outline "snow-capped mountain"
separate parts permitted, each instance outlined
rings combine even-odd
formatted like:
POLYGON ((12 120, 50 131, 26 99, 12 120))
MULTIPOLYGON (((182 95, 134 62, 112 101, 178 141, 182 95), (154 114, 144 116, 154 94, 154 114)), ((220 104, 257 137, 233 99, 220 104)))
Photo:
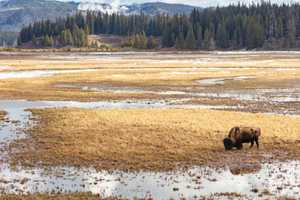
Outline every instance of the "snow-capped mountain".
POLYGON ((111 1, 114 2, 110 4, 102 3, 97 3, 97 1, 85 1, 80 3, 76 2, 69 1, 47 0, 0 0, 0 31, 10 31, 15 32, 19 31, 22 27, 27 25, 32 22, 37 21, 48 19, 54 20, 59 17, 64 17, 68 15, 71 15, 79 11, 88 11, 86 10, 98 11, 110 14, 114 13, 131 14, 137 14, 141 12, 147 15, 155 15, 164 13, 171 15, 178 13, 187 13, 191 12, 195 7, 181 4, 170 4, 157 2, 153 3, 134 4, 128 5, 120 5, 118 2, 120 1, 111 1))
POLYGON ((78 10, 83 11, 88 11, 86 10, 95 11, 99 11, 105 13, 111 14, 114 13, 127 13, 128 9, 129 10, 127 6, 125 5, 119 5, 109 4, 94 2, 83 2, 78 4, 78 10))
POLYGON ((142 12, 147 15, 155 15, 164 13, 166 14, 173 15, 177 13, 190 13, 195 7, 187 5, 181 4, 171 4, 159 2, 150 3, 136 4, 126 5, 122 5, 115 3, 109 4, 93 2, 89 1, 85 1, 78 4, 78 10, 85 11, 99 11, 104 13, 113 14, 111 13, 132 14, 137 14, 142 12))

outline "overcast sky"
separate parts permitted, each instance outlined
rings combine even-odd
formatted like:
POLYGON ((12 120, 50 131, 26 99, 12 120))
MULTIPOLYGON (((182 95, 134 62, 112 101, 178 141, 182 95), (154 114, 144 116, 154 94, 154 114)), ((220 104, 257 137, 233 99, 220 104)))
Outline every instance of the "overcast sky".
MULTIPOLYGON (((79 2, 82 1, 87 1, 96 2, 107 3, 122 4, 135 3, 152 2, 156 2, 158 1, 170 3, 177 3, 194 5, 202 7, 213 6, 217 6, 217 5, 221 6, 230 4, 231 3, 235 3, 239 2, 250 3, 254 1, 255 2, 261 2, 261 0, 72 0, 75 1, 79 2)), ((293 2, 300 2, 300 0, 271 0, 271 2, 276 2, 281 3, 286 2, 284 3, 293 2)), ((61 0, 64 1, 71 1, 69 0, 61 0)))

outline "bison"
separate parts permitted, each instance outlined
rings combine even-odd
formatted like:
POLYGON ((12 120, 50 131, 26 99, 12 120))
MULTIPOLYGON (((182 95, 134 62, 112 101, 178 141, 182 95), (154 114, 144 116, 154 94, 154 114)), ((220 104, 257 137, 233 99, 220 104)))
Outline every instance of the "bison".
POLYGON ((238 149, 242 149, 243 147, 243 143, 251 143, 250 149, 251 148, 252 148, 255 142, 257 146, 258 149, 259 147, 259 138, 261 134, 261 130, 260 128, 248 127, 233 127, 229 132, 229 133, 228 137, 223 140, 224 146, 226 150, 229 150, 235 147, 238 149))

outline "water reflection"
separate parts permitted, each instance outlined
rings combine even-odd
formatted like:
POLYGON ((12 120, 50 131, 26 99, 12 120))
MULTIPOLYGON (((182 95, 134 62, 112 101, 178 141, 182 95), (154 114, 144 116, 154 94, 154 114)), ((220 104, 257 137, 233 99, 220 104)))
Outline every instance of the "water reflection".
MULTIPOLYGON (((0 174, 0 190, 5 193, 10 193, 25 194, 29 193, 72 192, 90 192, 106 197, 112 196, 132 199, 136 197, 138 198, 151 197, 155 199, 179 199, 183 197, 187 199, 192 199, 195 197, 209 196, 216 193, 238 193, 246 196, 251 199, 255 199, 263 192, 267 191, 275 195, 267 199, 275 199, 280 196, 285 196, 297 198, 300 196, 300 161, 282 162, 267 164, 263 164, 260 171, 254 174, 233 175, 228 168, 223 170, 204 167, 194 167, 189 169, 166 172, 128 172, 116 171, 112 172, 104 171, 97 171, 93 168, 57 167, 43 168, 34 168, 26 169, 19 167, 12 169, 7 163, 8 157, 4 150, 1 155, 0 174), (251 192, 256 188, 259 192, 251 192)), ((74 102, 32 101, 0 101, 0 110, 7 111, 10 122, 6 122, 0 129, 0 146, 2 150, 13 140, 25 136, 23 132, 31 123, 31 113, 24 110, 32 108, 74 107, 83 108, 100 108, 104 109, 115 108, 133 108, 156 107, 163 107, 167 105, 163 102, 152 101, 142 102, 131 102, 127 101, 121 102, 74 102)))
POLYGON ((231 174, 230 169, 220 170, 216 170, 211 168, 199 167, 195 167, 188 170, 181 170, 170 172, 143 172, 129 173, 117 171, 111 173, 104 171, 97 171, 91 168, 54 167, 47 170, 43 169, 34 169, 26 170, 21 168, 13 170, 6 166, 1 167, 0 177, 1 179, 0 186, 3 192, 12 193, 25 193, 74 192, 91 192, 95 194, 99 194, 104 197, 108 197, 112 196, 132 199, 136 197, 139 198, 150 196, 156 199, 178 199, 182 197, 189 199, 196 197, 209 196, 216 193, 236 193, 247 196, 249 198, 257 198, 262 193, 268 192, 274 194, 267 199, 275 199, 280 196, 293 197, 299 197, 300 185, 300 161, 293 161, 288 163, 282 163, 264 164, 259 172, 255 174, 235 175, 231 174), (255 188, 258 192, 253 192, 255 188))

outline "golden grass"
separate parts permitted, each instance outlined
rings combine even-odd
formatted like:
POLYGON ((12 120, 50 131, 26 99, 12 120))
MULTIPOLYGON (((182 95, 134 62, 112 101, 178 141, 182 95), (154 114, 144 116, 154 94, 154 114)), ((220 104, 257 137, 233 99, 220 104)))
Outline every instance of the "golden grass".
POLYGON ((21 52, 17 53, 14 53, 10 56, 0 54, 0 61, 1 65, 5 65, 12 66, 19 70, 23 69, 43 69, 66 68, 80 68, 88 66, 90 67, 119 68, 133 67, 148 64, 153 68, 158 68, 164 65, 172 68, 179 67, 262 67, 260 68, 269 67, 299 67, 300 57, 298 54, 292 54, 288 52, 277 53, 271 52, 267 53, 255 52, 249 52, 246 54, 239 54, 238 52, 226 53, 220 53, 216 54, 213 52, 171 52, 141 53, 132 52, 128 54, 122 54, 122 59, 114 58, 116 57, 95 56, 95 54, 87 54, 89 57, 81 56, 86 54, 66 52, 57 53, 45 52, 21 52))
POLYGON ((102 200, 112 200, 117 198, 100 198, 99 196, 88 193, 75 193, 73 194, 54 194, 50 195, 46 194, 25 195, 10 195, 6 194, 0 195, 0 199, 3 200, 102 200))
POLYGON ((29 131, 30 137, 24 140, 18 141, 11 146, 13 164, 22 164, 26 166, 31 166, 40 163, 45 166, 62 165, 85 166, 93 166, 99 169, 146 170, 166 170, 173 169, 177 166, 194 165, 204 165, 211 164, 215 166, 220 166, 227 163, 246 160, 252 162, 262 160, 263 156, 269 154, 277 159, 288 159, 300 157, 300 142, 299 138, 300 128, 300 118, 295 117, 273 116, 269 115, 207 110, 187 109, 160 109, 100 110, 68 109, 47 109, 45 110, 33 110, 34 116, 38 118, 39 124, 29 131), (261 150, 248 150, 248 146, 242 151, 224 152, 222 140, 230 128, 239 125, 262 127, 261 150))
POLYGON ((0 122, 4 120, 5 119, 6 113, 5 111, 0 111, 0 122))
POLYGON ((300 62, 300 58, 286 55, 285 54, 278 58, 267 55, 251 55, 247 56, 233 55, 224 56, 209 54, 187 54, 181 55, 173 54, 148 56, 144 55, 139 57, 133 55, 132 59, 128 56, 123 56, 123 59, 106 58, 98 59, 93 59, 82 56, 78 59, 62 58, 65 56, 57 57, 51 54, 47 57, 36 57, 33 55, 26 57, 22 57, 18 59, 0 59, 0 66, 12 66, 14 70, 51 69, 61 69, 98 68, 98 71, 67 74, 61 74, 50 77, 0 80, 0 98, 16 98, 36 100, 38 99, 61 100, 80 100, 84 101, 120 99, 134 98, 133 99, 165 98, 158 95, 125 93, 99 92, 89 92, 76 89, 57 88, 57 85, 62 83, 71 84, 76 83, 119 86, 131 86, 144 88, 146 87, 166 90, 170 87, 184 88, 198 86, 197 80, 214 77, 254 76, 256 78, 237 84, 236 82, 228 83, 226 87, 235 88, 252 88, 274 86, 278 87, 291 80, 297 80, 300 76, 300 70, 290 71, 277 71, 272 68, 277 67, 299 66, 300 62), (236 69, 226 70, 216 70, 194 69, 200 67, 208 68, 221 67, 236 67, 236 69), (203 59, 212 59, 201 63, 195 63, 193 59, 197 58, 200 62, 203 59), (187 74, 175 73, 177 72, 183 72, 187 74), (261 67, 259 69, 252 67, 261 67))

